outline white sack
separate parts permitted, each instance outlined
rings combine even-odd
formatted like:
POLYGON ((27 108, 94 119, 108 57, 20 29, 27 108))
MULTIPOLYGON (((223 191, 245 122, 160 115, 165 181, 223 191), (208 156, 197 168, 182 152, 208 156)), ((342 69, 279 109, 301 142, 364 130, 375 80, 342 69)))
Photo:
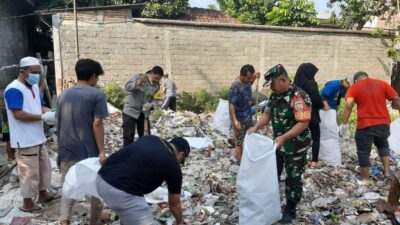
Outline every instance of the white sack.
POLYGON ((229 102, 225 100, 221 99, 219 99, 219 103, 215 113, 213 117, 213 121, 212 128, 219 131, 223 133, 229 133, 231 123, 229 115, 229 102))
POLYGON ((276 148, 270 138, 257 134, 253 134, 245 136, 243 155, 237 179, 237 183, 239 202, 239 225, 270 225, 281 219, 281 213, 280 200, 275 152, 276 148))
POLYGON ((319 159, 327 162, 327 164, 334 165, 342 165, 341 158, 341 154, 340 141, 338 131, 338 127, 336 119, 336 111, 332 109, 328 111, 320 110, 319 112, 321 120, 320 127, 320 144, 319 159))
POLYGON ((100 169, 101 165, 100 166, 99 158, 89 158, 81 161, 77 163, 71 167, 66 175, 62 190, 63 194, 67 197, 72 199, 81 200, 86 196, 92 196, 100 198, 99 194, 98 194, 96 186, 96 182, 97 174, 100 169))
POLYGON ((400 154, 400 118, 398 118, 390 124, 390 135, 388 139, 389 145, 391 150, 398 154, 400 154))

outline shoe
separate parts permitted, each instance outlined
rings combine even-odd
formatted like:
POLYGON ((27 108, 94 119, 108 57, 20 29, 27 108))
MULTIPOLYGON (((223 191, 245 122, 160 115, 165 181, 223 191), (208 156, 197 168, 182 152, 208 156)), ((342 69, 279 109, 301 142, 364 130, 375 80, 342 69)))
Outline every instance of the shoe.
POLYGON ((288 203, 285 207, 282 214, 283 214, 281 220, 279 222, 282 224, 288 224, 292 223, 292 221, 296 219, 296 204, 290 203, 288 203))

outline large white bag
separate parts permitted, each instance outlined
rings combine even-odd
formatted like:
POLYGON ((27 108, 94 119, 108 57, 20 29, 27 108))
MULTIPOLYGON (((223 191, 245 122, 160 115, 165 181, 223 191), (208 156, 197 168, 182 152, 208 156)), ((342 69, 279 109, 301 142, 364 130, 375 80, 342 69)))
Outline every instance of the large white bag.
POLYGON ((400 154, 400 118, 398 118, 390 124, 390 135, 388 139, 390 149, 398 154, 400 154))
POLYGON ((341 158, 341 152, 339 136, 338 131, 338 127, 336 119, 336 111, 332 109, 328 111, 320 110, 319 112, 321 120, 320 127, 320 144, 319 159, 326 161, 329 165, 342 165, 341 158))
POLYGON ((230 128, 231 124, 229 113, 229 102, 225 100, 221 99, 219 99, 219 103, 217 107, 216 111, 213 117, 213 123, 212 125, 213 129, 217 130, 223 133, 229 133, 230 128))
POLYGON ((281 216, 280 200, 275 152, 276 150, 272 140, 264 136, 257 134, 253 134, 245 136, 243 155, 237 179, 237 183, 239 202, 239 225, 270 225, 280 220, 281 216))
POLYGON ((338 132, 339 128, 337 124, 336 117, 336 111, 332 109, 328 110, 329 111, 320 110, 319 113, 321 120, 320 126, 321 134, 321 140, 327 140, 332 139, 339 140, 339 136, 338 132))
POLYGON ((71 167, 66 175, 64 183, 62 189, 62 193, 67 197, 72 199, 81 200, 86 196, 92 196, 100 198, 99 194, 98 194, 96 186, 96 182, 97 174, 100 169, 101 165, 100 166, 99 158, 88 158, 77 163, 71 167))

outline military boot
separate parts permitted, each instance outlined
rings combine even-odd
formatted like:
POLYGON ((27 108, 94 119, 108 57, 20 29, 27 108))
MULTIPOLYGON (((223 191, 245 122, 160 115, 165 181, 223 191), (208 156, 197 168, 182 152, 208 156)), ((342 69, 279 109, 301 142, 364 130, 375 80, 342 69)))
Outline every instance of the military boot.
POLYGON ((285 206, 282 215, 283 213, 281 220, 279 222, 282 224, 288 224, 292 223, 293 222, 291 221, 296 219, 296 206, 297 204, 292 202, 288 202, 286 206, 285 206))

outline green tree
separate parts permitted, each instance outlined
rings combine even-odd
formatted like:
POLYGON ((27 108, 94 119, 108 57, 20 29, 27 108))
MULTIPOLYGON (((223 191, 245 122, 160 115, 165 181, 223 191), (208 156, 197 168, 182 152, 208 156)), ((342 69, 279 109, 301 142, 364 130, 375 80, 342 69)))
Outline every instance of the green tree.
MULTIPOLYGON (((130 0, 77 0, 77 7, 102 6, 113 5, 128 4, 140 2, 144 1, 130 0)), ((72 0, 38 0, 37 3, 37 7, 41 9, 64 8, 70 8, 74 5, 72 0)))
POLYGON ((244 23, 255 24, 266 24, 266 18, 265 16, 267 12, 271 11, 273 7, 277 0, 217 0, 221 10, 225 13, 233 17, 237 18, 240 22, 244 23))
POLYGON ((339 6, 341 10, 340 12, 340 16, 338 19, 338 26, 345 29, 354 29, 361 30, 367 22, 371 20, 371 17, 384 15, 390 16, 394 14, 396 10, 397 0, 391 0, 388 1, 384 0, 329 0, 328 6, 332 8, 335 4, 339 6))
MULTIPOLYGON (((147 3, 142 13, 142 17, 155 18, 163 18, 167 19, 174 18, 178 18, 184 14, 189 5, 189 0, 77 0, 78 7, 101 6, 116 5, 138 3, 147 3)), ((72 0, 38 0, 37 8, 41 9, 62 8, 72 8, 72 0)))
POLYGON ((217 10, 217 6, 214 4, 210 4, 209 3, 208 8, 212 10, 217 10))
POLYGON ((184 15, 186 10, 189 6, 189 0, 150 0, 146 5, 143 11, 142 10, 142 15, 143 17, 154 18, 158 18, 173 19, 178 18, 183 15, 184 15))
POLYGON ((221 10, 225 13, 236 18, 242 23, 257 24, 267 24, 289 26, 308 26, 317 25, 318 21, 316 18, 316 11, 313 2, 310 0, 217 0, 221 10))
POLYGON ((278 5, 273 7, 272 11, 267 13, 266 16, 267 24, 274 25, 286 26, 303 27, 307 27, 317 25, 319 24, 319 20, 317 18, 317 13, 314 6, 313 2, 309 0, 283 0, 278 2, 278 5))

